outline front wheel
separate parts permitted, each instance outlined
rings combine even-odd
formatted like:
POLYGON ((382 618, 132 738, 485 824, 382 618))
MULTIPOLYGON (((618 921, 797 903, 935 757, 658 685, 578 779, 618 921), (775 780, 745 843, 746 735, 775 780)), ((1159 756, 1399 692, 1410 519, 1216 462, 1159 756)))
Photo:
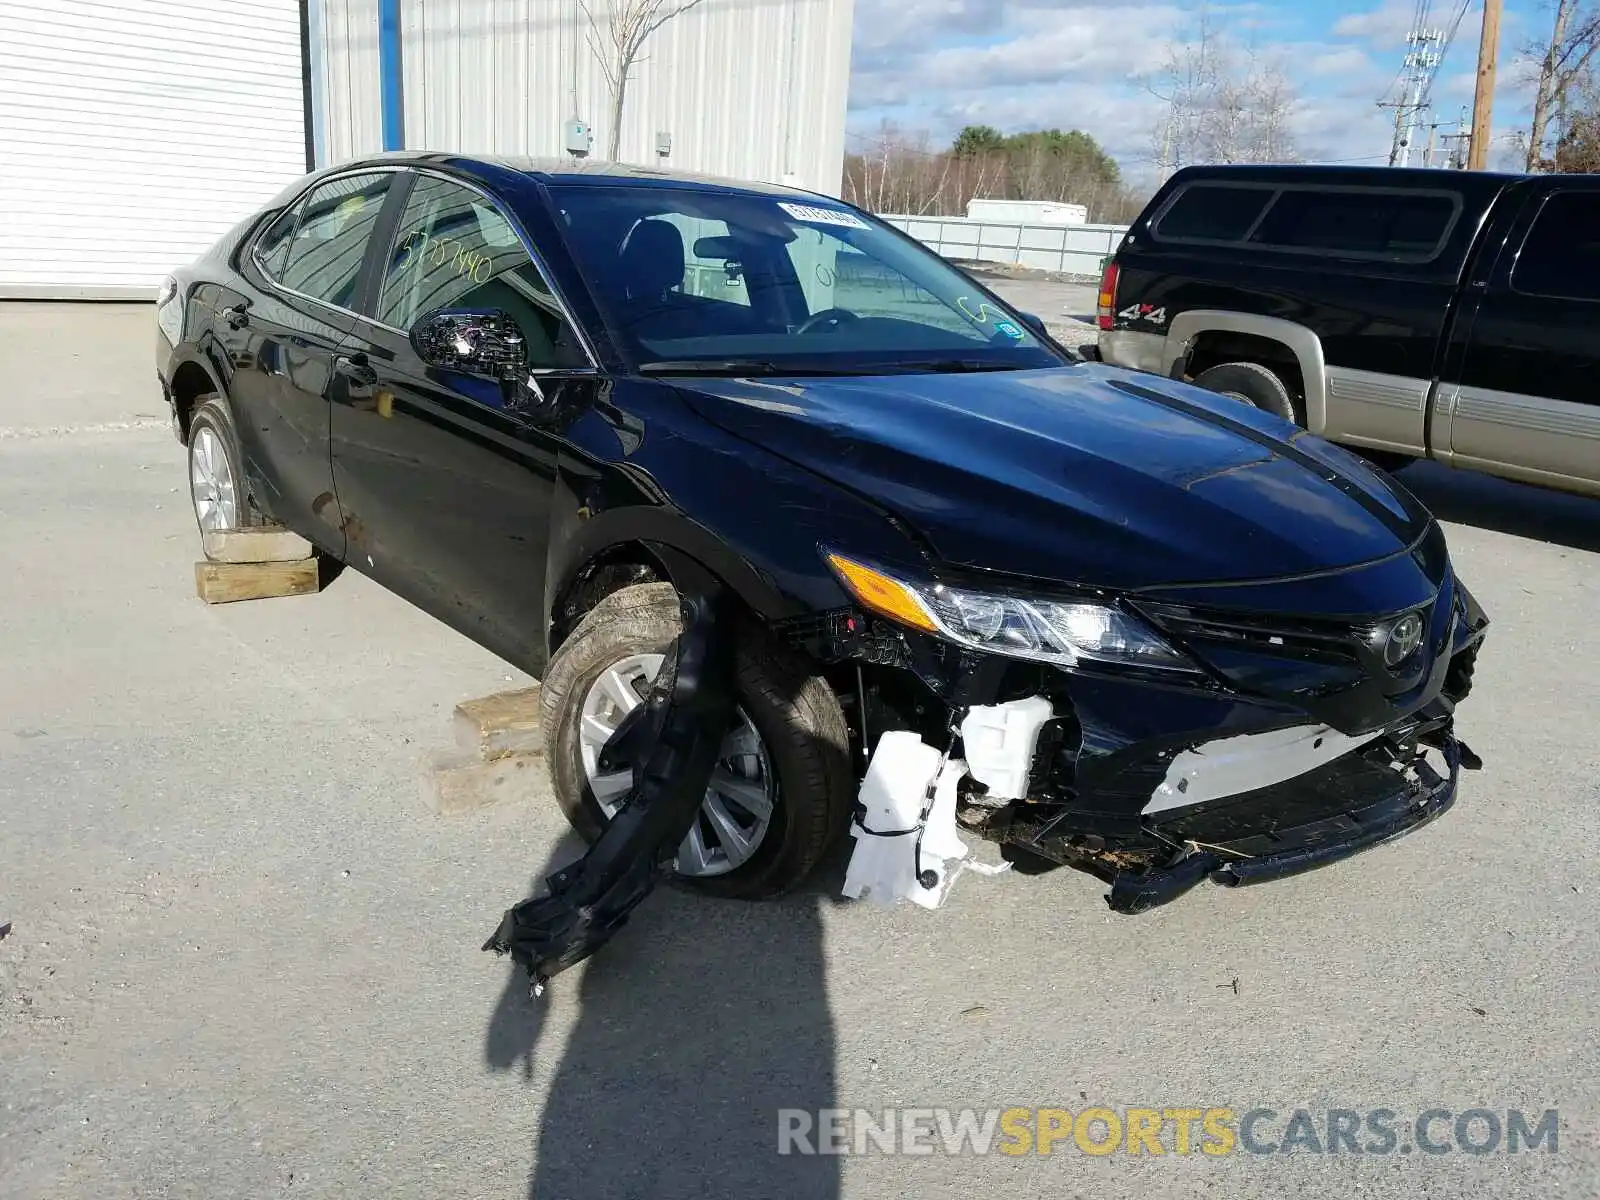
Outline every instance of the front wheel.
MULTIPOLYGON (((745 618, 727 635, 736 637, 737 707, 702 806, 676 857, 676 876, 690 887, 715 895, 753 899, 778 896, 804 881, 845 824, 851 795, 848 738, 844 716, 830 688, 752 619, 745 618)), ((596 840, 631 788, 631 771, 602 772, 599 753, 624 715, 643 700, 670 646, 683 629, 677 595, 670 583, 647 583, 626 587, 605 597, 584 618, 552 658, 542 686, 540 705, 548 760, 558 803, 576 831, 588 842, 596 840)))

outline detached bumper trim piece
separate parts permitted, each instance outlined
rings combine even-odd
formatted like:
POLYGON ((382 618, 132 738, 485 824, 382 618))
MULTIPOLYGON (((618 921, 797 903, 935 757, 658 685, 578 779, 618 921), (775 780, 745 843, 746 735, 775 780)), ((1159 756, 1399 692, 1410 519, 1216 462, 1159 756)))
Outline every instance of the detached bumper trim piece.
POLYGON ((1247 858, 1229 858, 1210 850, 1198 851, 1165 868, 1140 872, 1121 872, 1114 876, 1106 900, 1111 910, 1132 916, 1175 900, 1207 878, 1222 886, 1234 887, 1277 880, 1337 862, 1417 830, 1449 810, 1455 801, 1463 756, 1472 753, 1451 737, 1440 746, 1449 771, 1442 777, 1423 759, 1413 764, 1421 781, 1407 809, 1364 825, 1344 838, 1311 846, 1292 848, 1280 853, 1247 858))

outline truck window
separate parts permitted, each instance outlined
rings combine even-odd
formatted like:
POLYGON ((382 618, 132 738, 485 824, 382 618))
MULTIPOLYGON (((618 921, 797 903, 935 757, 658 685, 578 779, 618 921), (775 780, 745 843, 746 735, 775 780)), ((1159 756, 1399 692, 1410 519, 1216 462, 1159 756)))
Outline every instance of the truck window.
POLYGON ((1159 241, 1239 242, 1248 233, 1273 195, 1273 189, 1217 184, 1194 184, 1185 188, 1159 217, 1152 232, 1159 241))
POLYGON ((1524 243, 1511 278, 1512 289, 1522 294, 1592 301, 1600 299, 1600 192, 1556 192, 1546 201, 1524 243))
POLYGON ((1419 261, 1434 257, 1449 231, 1461 204, 1454 195, 1408 191, 1287 189, 1281 192, 1249 239, 1251 244, 1367 258, 1419 261))

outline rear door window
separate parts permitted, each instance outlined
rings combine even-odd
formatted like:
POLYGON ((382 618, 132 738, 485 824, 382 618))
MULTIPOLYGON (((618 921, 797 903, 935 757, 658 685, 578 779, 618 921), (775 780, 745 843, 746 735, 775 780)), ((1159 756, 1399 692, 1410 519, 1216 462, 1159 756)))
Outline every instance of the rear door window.
POLYGON ((1513 290, 1527 295, 1600 302, 1600 192, 1557 192, 1547 199, 1523 245, 1511 278, 1513 290))
POLYGON ((386 195, 392 172, 339 177, 315 188, 302 204, 302 215, 288 247, 287 258, 277 278, 284 286, 323 302, 353 310, 362 263, 386 195))
POLYGON ((1214 184, 1196 184, 1185 188, 1160 216, 1153 232, 1158 239, 1171 241, 1236 242, 1242 240, 1254 225, 1274 193, 1270 188, 1214 184))
POLYGON ((1438 250, 1459 211, 1459 202, 1453 195, 1394 191, 1289 189, 1280 193, 1248 240, 1251 244, 1340 255, 1415 261, 1431 258, 1438 250))

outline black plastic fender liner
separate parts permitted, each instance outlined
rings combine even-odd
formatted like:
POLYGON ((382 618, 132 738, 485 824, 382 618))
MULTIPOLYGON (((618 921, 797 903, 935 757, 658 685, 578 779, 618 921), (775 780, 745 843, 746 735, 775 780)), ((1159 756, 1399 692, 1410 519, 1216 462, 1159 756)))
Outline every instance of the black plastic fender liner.
POLYGON ((602 833, 580 860, 546 878, 546 894, 528 899, 510 909, 482 949, 510 955, 529 972, 535 996, 552 976, 588 957, 613 936, 634 909, 670 871, 673 857, 697 816, 735 709, 732 597, 701 568, 694 593, 684 594, 685 579, 678 579, 685 629, 669 652, 646 700, 626 716, 601 753, 618 766, 632 765, 633 787, 602 833))

